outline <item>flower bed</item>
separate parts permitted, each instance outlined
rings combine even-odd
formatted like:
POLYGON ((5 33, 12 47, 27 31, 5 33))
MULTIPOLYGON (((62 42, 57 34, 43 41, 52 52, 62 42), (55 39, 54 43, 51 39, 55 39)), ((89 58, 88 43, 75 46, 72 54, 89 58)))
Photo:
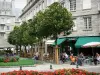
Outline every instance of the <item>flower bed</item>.
POLYGON ((100 73, 88 72, 84 70, 78 69, 59 69, 61 70, 57 70, 53 72, 48 71, 50 72, 45 72, 31 71, 25 70, 24 72, 23 70, 10 72, 5 73, 1 73, 1 75, 100 75, 100 73))
POLYGON ((12 62, 16 62, 20 59, 19 58, 18 56, 14 56, 10 57, 0 57, 0 62, 5 62, 3 63, 12 62))

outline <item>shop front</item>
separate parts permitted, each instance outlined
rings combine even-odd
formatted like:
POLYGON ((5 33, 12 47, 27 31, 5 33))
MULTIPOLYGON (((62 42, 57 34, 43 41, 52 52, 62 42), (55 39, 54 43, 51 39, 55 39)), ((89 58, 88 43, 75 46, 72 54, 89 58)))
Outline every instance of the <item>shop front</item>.
POLYGON ((78 53, 79 53, 83 52, 84 54, 84 55, 88 56, 86 55, 93 56, 97 53, 99 53, 100 55, 100 36, 83 36, 85 37, 80 37, 78 38, 76 44, 75 42, 75 46, 77 49, 78 53))
POLYGON ((52 51, 51 49, 50 51, 51 48, 48 48, 49 51, 47 51, 51 54, 50 55, 53 55, 53 59, 55 60, 55 56, 59 56, 58 57, 58 60, 60 58, 60 54, 65 52, 69 55, 72 53, 76 56, 82 52, 85 56, 89 55, 92 56, 96 54, 94 53, 99 53, 100 55, 100 36, 79 36, 81 37, 77 36, 79 37, 70 37, 58 38, 57 40, 57 44, 56 43, 55 45, 55 41, 50 45, 48 45, 52 47, 52 51), (56 55, 55 49, 56 45, 58 46, 58 53, 57 51, 58 55, 56 55), (51 51, 51 53, 49 52, 51 51))
MULTIPOLYGON (((100 55, 100 36, 79 36, 75 37, 70 37, 58 38, 57 40, 57 44, 59 47, 59 53, 66 52, 69 56, 70 54, 70 50, 72 54, 73 53, 75 56, 82 52, 86 55, 93 55, 94 54, 95 56, 95 53, 99 53, 100 55)), ((55 42, 54 41, 53 46, 55 46, 55 42)))

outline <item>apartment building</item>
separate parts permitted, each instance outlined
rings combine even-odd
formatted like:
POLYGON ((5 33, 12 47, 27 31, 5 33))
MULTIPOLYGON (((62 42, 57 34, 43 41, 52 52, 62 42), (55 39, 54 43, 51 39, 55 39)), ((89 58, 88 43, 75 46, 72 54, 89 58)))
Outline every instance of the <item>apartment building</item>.
MULTIPOLYGON (((0 45, 0 48, 6 44, 8 44, 7 41, 7 37, 9 34, 13 29, 16 23, 17 24, 20 22, 16 21, 15 13, 14 9, 15 10, 14 4, 14 0, 0 0, 0 39, 6 40, 5 41, 4 45, 3 45, 3 41, 0 45), (2 44, 2 46, 1 45, 2 44)), ((10 43, 9 46, 7 45, 8 48, 10 45, 10 43)), ((1 42, 1 41, 0 40, 0 42, 1 42)))
POLYGON ((73 26, 73 31, 71 35, 68 36, 96 36, 100 35, 100 21, 99 23, 100 17, 100 1, 98 0, 27 0, 27 4, 22 11, 22 14, 20 16, 21 20, 23 21, 33 18, 33 17, 39 10, 43 10, 48 6, 54 2, 58 1, 59 2, 71 12, 73 16, 73 20, 75 24, 74 28, 73 26))
MULTIPOLYGON (((73 32, 68 36, 70 37, 83 36, 100 36, 100 0, 27 0, 27 4, 22 11, 22 15, 21 13, 20 17, 22 21, 27 21, 29 19, 33 18, 39 10, 45 10, 46 7, 53 3, 57 1, 58 2, 60 2, 62 6, 66 8, 72 13, 74 23, 73 32)), ((96 38, 94 38, 94 41, 96 41, 96 38)), ((90 37, 88 37, 89 40, 90 37)), ((91 39, 90 41, 92 41, 91 39)))
POLYGON ((100 34, 100 20, 99 22, 100 18, 100 0, 66 0, 65 3, 65 7, 69 9, 71 12, 73 16, 73 18, 75 25, 73 29, 75 31, 69 36, 99 36, 100 34))
POLYGON ((23 21, 33 18, 34 14, 35 16, 36 14, 39 10, 44 10, 46 7, 55 2, 59 0, 27 0, 27 5, 23 8, 22 13, 20 16, 21 20, 23 21))
POLYGON ((13 28, 15 20, 15 16, 13 14, 13 10, 12 12, 13 8, 13 1, 9 2, 5 0, 1 1, 0 2, 0 36, 1 36, 6 39, 8 34, 9 34, 9 33, 13 28))

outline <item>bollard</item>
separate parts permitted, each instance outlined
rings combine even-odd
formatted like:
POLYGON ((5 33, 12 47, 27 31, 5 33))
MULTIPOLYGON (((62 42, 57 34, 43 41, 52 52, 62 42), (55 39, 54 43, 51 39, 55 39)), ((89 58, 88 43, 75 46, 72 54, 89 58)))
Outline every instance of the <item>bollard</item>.
POLYGON ((22 70, 22 66, 20 66, 20 70, 22 70))
POLYGON ((76 63, 76 68, 80 68, 78 66, 78 63, 76 63))
POLYGON ((50 69, 52 69, 52 65, 50 65, 50 69))

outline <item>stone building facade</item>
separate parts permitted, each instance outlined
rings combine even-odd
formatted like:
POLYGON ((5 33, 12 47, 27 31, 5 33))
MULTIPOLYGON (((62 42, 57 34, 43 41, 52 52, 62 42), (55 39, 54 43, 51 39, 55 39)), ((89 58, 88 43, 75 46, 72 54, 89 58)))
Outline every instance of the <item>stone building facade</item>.
POLYGON ((33 17, 39 10, 43 10, 48 6, 54 2, 56 2, 56 1, 61 3, 62 5, 63 6, 67 8, 72 14, 73 16, 73 20, 75 24, 74 28, 73 26, 73 30, 72 34, 68 35, 71 36, 99 36, 100 34, 100 20, 99 22, 100 18, 100 1, 98 0, 27 0, 27 4, 24 8, 21 15, 20 16, 21 20, 23 21, 33 18, 33 17))
POLYGON ((7 38, 9 34, 13 29, 15 25, 19 25, 20 23, 17 19, 16 21, 15 9, 14 5, 15 7, 14 2, 16 1, 12 0, 0 0, 0 37, 1 41, 3 39, 4 42, 0 41, 1 42, 0 47, 0 48, 7 47, 13 47, 7 42, 7 38))
POLYGON ((21 20, 23 21, 33 18, 34 14, 35 16, 36 14, 39 10, 44 10, 46 7, 55 2, 59 0, 27 0, 27 5, 23 8, 22 13, 20 16, 21 20))
POLYGON ((13 0, 11 2, 9 1, 4 0, 0 1, 0 36, 3 38, 7 39, 7 37, 10 31, 12 31, 15 24, 15 16, 13 14, 13 0))
POLYGON ((75 25, 73 28, 73 31, 71 35, 69 36, 99 36, 100 34, 100 20, 99 22, 100 18, 100 1, 98 0, 64 0, 66 1, 63 0, 64 4, 65 2, 65 7, 68 8, 69 12, 70 10, 73 16, 73 18, 75 25))

